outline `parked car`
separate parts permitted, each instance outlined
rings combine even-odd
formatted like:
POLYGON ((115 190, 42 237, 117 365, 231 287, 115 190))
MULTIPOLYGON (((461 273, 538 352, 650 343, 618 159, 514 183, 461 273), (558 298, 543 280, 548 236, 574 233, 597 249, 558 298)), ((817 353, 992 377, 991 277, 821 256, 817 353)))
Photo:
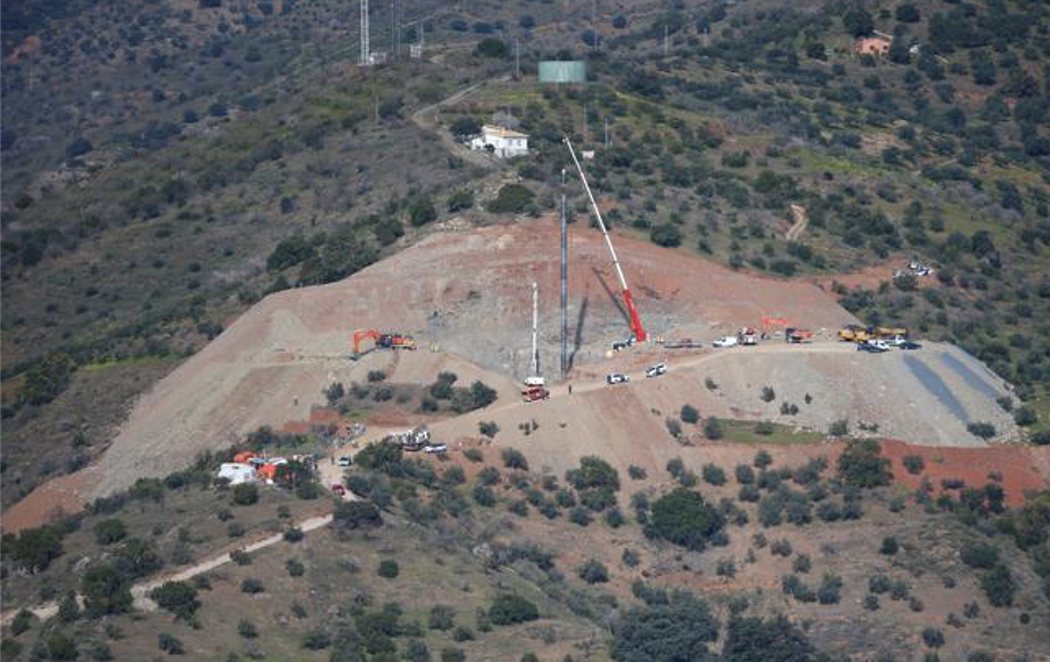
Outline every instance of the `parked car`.
POLYGON ((612 384, 625 383, 629 382, 629 378, 626 374, 620 373, 613 373, 606 376, 607 384, 612 384))
POLYGON ((346 467, 351 466, 352 462, 351 458, 348 456, 341 456, 338 460, 338 465, 342 467, 346 467))
POLYGON ((429 444, 423 447, 423 452, 430 454, 439 454, 447 452, 447 444, 441 443, 435 444, 429 444))
POLYGON ((633 335, 627 339, 614 341, 612 344, 612 349, 615 351, 620 351, 628 348, 633 346, 636 341, 633 335))
POLYGON ((716 347, 723 348, 736 346, 740 343, 736 336, 724 336, 714 341, 713 346, 716 347))
POLYGON ((522 392, 523 401, 528 402, 532 402, 540 400, 547 400, 550 396, 550 392, 548 389, 541 387, 532 387, 527 389, 522 392))
POLYGON ((904 341, 897 346, 903 350, 915 350, 923 348, 920 343, 913 341, 904 341))
POLYGON ((666 373, 667 371, 667 367, 666 363, 661 362, 651 366, 647 369, 645 374, 647 378, 652 378, 657 377, 666 373))
POLYGON ((870 340, 864 343, 859 343, 857 346, 858 351, 863 351, 873 353, 882 353, 889 350, 889 346, 883 341, 870 340))
POLYGON ((331 486, 331 491, 335 494, 343 497, 346 493, 345 487, 341 484, 336 483, 331 486))

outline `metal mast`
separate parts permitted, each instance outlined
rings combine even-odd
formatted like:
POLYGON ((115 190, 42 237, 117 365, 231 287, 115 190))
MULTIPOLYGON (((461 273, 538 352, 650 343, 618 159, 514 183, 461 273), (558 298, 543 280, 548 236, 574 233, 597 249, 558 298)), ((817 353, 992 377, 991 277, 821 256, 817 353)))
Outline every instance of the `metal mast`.
POLYGON ((532 321, 532 331, 531 376, 539 376, 539 360, 537 339, 538 331, 538 286, 536 282, 532 282, 532 289, 533 314, 532 321))
MULTIPOLYGON (((563 187, 561 199, 561 216, 560 220, 561 236, 560 282, 561 290, 560 295, 561 313, 561 374, 563 378, 567 375, 569 367, 568 360, 568 244, 566 198, 563 187)), ((562 173, 562 181, 564 185, 565 171, 563 168, 562 173)))
POLYGON ((360 0, 360 22, 361 42, 360 65, 365 66, 369 65, 370 55, 369 32, 369 9, 368 0, 360 0))
POLYGON ((597 204, 580 163, 569 138, 565 136, 564 141, 568 147, 571 155, 591 204, 611 255, 614 267, 622 289, 625 304, 630 320, 630 327, 636 341, 645 342, 648 337, 630 292, 620 264, 599 208, 597 204))

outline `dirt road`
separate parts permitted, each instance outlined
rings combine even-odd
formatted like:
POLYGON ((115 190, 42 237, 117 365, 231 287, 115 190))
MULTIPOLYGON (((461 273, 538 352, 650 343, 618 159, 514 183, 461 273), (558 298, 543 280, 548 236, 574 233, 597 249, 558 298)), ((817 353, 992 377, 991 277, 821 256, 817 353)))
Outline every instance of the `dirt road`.
POLYGON ((419 127, 435 133, 443 145, 452 153, 476 165, 488 168, 495 166, 496 162, 491 158, 481 152, 472 150, 458 141, 447 131, 441 129, 438 119, 438 114, 441 109, 461 102, 473 95, 487 84, 509 80, 509 76, 505 76, 479 82, 463 88, 446 98, 431 105, 422 108, 413 113, 411 118, 419 127))
MULTIPOLYGON (((151 611, 157 608, 156 603, 148 596, 151 591, 169 581, 185 581, 218 568, 232 561, 230 554, 234 549, 172 573, 163 573, 132 586, 131 591, 134 608, 144 611, 151 611)), ((295 525, 305 534, 329 524, 333 518, 332 513, 305 519, 295 525)), ((283 532, 258 540, 238 549, 247 553, 252 553, 283 541, 283 532)), ((32 607, 26 608, 37 618, 44 622, 58 613, 58 605, 55 601, 32 607)), ((8 626, 18 610, 9 610, 0 617, 0 624, 8 626)), ((77 595, 77 601, 83 607, 83 595, 77 595)), ((347 499, 355 498, 348 493, 347 499)))

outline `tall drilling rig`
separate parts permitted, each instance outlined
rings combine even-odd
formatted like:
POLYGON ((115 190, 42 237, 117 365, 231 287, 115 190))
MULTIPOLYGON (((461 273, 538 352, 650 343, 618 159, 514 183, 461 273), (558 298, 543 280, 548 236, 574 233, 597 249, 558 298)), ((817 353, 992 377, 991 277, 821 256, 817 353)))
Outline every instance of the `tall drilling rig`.
POLYGON ((582 167, 569 138, 565 136, 564 141, 569 150, 591 204, 599 226, 606 242, 620 284, 625 305, 629 318, 630 330, 632 334, 630 342, 646 342, 648 337, 639 314, 632 297, 621 266, 599 208, 594 197, 582 167))

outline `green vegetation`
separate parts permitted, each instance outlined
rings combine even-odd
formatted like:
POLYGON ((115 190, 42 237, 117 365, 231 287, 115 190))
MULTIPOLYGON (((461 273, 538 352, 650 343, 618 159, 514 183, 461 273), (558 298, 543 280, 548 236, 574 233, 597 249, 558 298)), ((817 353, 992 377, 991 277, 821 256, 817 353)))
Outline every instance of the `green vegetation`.
POLYGON ((678 488, 653 502, 650 515, 645 527, 646 536, 652 538, 660 538, 695 551, 702 551, 714 535, 723 529, 725 522, 723 516, 714 508, 707 504, 699 493, 683 488, 678 488))
POLYGON ((850 485, 863 488, 871 488, 888 484, 892 479, 889 460, 881 457, 881 450, 877 440, 850 440, 838 460, 838 472, 843 481, 850 485))

